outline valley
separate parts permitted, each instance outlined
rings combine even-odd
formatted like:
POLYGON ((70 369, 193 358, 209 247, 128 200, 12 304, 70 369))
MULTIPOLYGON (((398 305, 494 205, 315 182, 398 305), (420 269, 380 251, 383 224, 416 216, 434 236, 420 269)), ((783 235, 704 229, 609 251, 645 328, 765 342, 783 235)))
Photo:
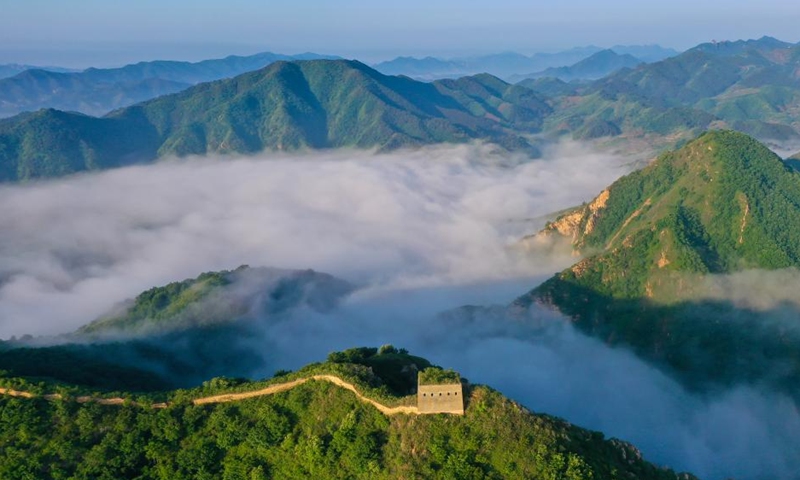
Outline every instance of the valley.
POLYGON ((512 4, 328 5, 300 11, 296 5, 260 5, 246 0, 238 5, 161 5, 158 16, 141 3, 97 6, 80 22, 53 22, 63 7, 8 6, 0 20, 0 239, 0 479, 314 479, 797 480, 800 469, 800 152, 800 48, 784 25, 800 11, 769 1, 756 12, 740 6, 584 4, 578 16, 561 5, 512 4))

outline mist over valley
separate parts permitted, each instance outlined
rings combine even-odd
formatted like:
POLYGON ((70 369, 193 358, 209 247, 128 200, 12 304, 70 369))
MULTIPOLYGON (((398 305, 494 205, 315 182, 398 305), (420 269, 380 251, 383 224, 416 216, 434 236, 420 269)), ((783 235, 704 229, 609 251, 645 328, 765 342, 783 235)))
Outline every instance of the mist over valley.
MULTIPOLYGON (((566 318, 540 305, 521 312, 507 307, 514 299, 578 260, 569 244, 553 240, 524 247, 521 238, 539 230, 560 211, 585 202, 632 168, 631 159, 597 152, 587 145, 568 142, 551 146, 540 160, 504 152, 490 145, 443 146, 389 153, 345 152, 264 155, 258 158, 193 158, 0 188, 3 204, 13 206, 2 213, 2 335, 7 339, 31 333, 40 337, 7 345, 36 347, 46 357, 66 350, 79 362, 98 362, 149 374, 129 380, 133 388, 191 387, 215 375, 267 378, 279 370, 292 370, 354 345, 398 344, 437 363, 455 368, 472 381, 491 385, 535 411, 546 412, 635 443, 649 460, 710 478, 757 478, 763 472, 790 479, 800 418, 795 402, 783 392, 745 383, 698 392, 623 349, 606 345, 577 331, 566 318), (130 301, 148 288, 243 264, 253 265, 205 296, 202 276, 185 292, 200 292, 195 308, 134 316, 130 301), (290 270, 260 273, 259 266, 319 271, 298 277, 290 270), (344 280, 341 285, 325 280, 325 272, 344 280)), ((795 272, 759 272, 715 279, 707 297, 735 299, 738 305, 768 308, 791 301, 800 277, 795 272)), ((9 351, 3 356, 12 373, 42 374, 9 351)), ((92 378, 51 371, 51 375, 80 383, 92 378)))
POLYGON ((100 3, 8 4, 0 17, 0 417, 0 479, 288 479, 799 480, 800 464, 800 49, 791 22, 800 12, 792 3, 770 1, 757 5, 609 2, 525 3, 415 2, 392 5, 349 0, 334 6, 243 2, 100 3))

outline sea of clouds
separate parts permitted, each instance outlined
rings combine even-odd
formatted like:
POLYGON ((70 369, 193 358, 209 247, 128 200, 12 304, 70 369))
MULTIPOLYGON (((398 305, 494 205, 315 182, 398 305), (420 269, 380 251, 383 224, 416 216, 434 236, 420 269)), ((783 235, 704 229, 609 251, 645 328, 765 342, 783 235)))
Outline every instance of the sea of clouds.
MULTIPOLYGON (((572 422, 635 443, 649 460, 710 479, 737 478, 794 478, 800 466, 800 415, 793 401, 777 393, 744 386, 711 394, 695 394, 625 350, 611 348, 576 331, 558 314, 535 307, 524 322, 508 316, 503 308, 480 310, 473 314, 454 309, 462 305, 505 305, 576 260, 565 247, 529 254, 514 247, 521 237, 538 231, 551 213, 588 201, 630 168, 625 159, 566 142, 546 150, 544 159, 532 160, 478 144, 440 147, 387 153, 344 151, 286 155, 271 154, 256 158, 191 158, 0 189, 0 338, 29 334, 52 335, 69 332, 153 286, 243 264, 327 272, 354 283, 360 289, 331 314, 308 312, 265 324, 263 338, 255 342, 263 356, 262 375, 323 359, 328 352, 360 345, 396 344, 446 367, 455 368, 472 381, 489 384, 534 410, 560 416, 572 422)), ((751 297, 746 278, 715 279, 709 295, 751 297)), ((792 296, 786 280, 780 298, 792 296)))

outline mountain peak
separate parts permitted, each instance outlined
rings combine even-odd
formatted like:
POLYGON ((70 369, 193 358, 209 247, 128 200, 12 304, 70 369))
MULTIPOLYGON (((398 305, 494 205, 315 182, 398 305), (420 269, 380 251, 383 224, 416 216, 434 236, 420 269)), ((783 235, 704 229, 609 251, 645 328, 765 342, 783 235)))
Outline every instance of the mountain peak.
POLYGON ((101 118, 90 118, 69 114, 63 119, 72 133, 64 135, 65 128, 27 128, 24 116, 0 122, 0 181, 64 174, 87 169, 153 160, 157 157, 224 153, 252 154, 266 150, 287 151, 309 148, 333 148, 342 147, 392 149, 438 143, 461 143, 474 139, 490 141, 509 149, 523 150, 535 156, 539 151, 522 135, 540 132, 545 118, 553 109, 533 91, 508 84, 488 75, 450 84, 418 82, 407 77, 387 76, 356 60, 320 59, 316 60, 278 61, 266 67, 228 79, 199 84, 182 91, 117 110, 101 118), (48 140, 31 143, 35 148, 26 149, 25 136, 48 140), (41 159, 47 155, 60 161, 56 169, 41 159), (92 129, 80 129, 85 122, 92 122, 92 129))
POLYGON ((713 131, 693 140, 678 150, 663 155, 647 167, 622 178, 603 191, 593 202, 569 212, 547 226, 542 235, 566 236, 585 258, 516 300, 513 308, 524 308, 534 302, 551 306, 570 317, 580 329, 611 344, 624 344, 694 388, 764 382, 800 400, 800 365, 796 361, 800 341, 783 318, 795 320, 797 310, 776 300, 772 307, 742 305, 725 286, 733 277, 753 282, 747 291, 782 274, 770 270, 783 269, 795 276, 800 260, 800 175, 786 166, 776 154, 746 135, 728 131, 713 131))
POLYGON ((603 191, 593 202, 567 213, 547 226, 542 234, 568 236, 577 252, 585 254, 600 251, 560 275, 613 296, 626 298, 657 297, 668 300, 687 292, 665 291, 672 283, 665 278, 686 274, 725 273, 747 268, 775 269, 800 265, 800 236, 793 227, 800 222, 800 177, 769 149, 747 135, 730 131, 713 131, 702 135, 676 151, 664 154, 647 167, 622 178, 603 191))

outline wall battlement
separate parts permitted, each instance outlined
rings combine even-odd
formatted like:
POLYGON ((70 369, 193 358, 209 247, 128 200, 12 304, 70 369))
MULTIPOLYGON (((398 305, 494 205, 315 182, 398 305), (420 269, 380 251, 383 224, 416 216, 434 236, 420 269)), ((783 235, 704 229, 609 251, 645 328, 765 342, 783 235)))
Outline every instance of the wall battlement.
POLYGON ((463 389, 461 383, 455 384, 418 385, 417 401, 419 413, 424 414, 445 413, 463 415, 464 411, 463 389))

